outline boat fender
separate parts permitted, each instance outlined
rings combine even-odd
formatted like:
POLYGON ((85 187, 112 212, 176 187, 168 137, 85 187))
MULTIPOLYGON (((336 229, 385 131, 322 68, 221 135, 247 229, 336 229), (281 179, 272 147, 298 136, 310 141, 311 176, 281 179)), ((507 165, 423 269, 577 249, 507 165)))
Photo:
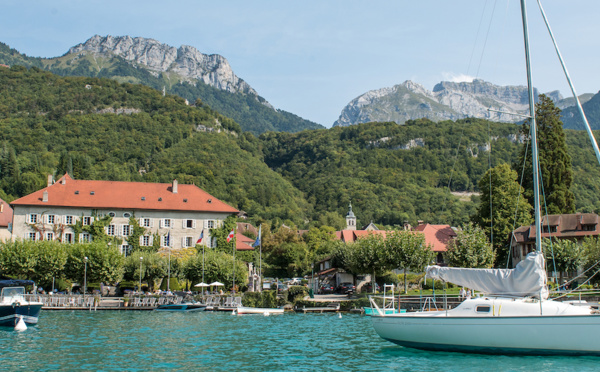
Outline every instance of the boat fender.
POLYGON ((21 303, 20 305, 20 302, 17 301, 17 302, 12 303, 12 307, 14 308, 16 307, 20 307, 21 303))
POLYGON ((264 311, 263 315, 265 316, 269 316, 271 314, 267 311, 264 311))
POLYGON ((15 330, 19 331, 23 331, 27 329, 27 327, 24 321, 22 316, 20 316, 18 321, 16 325, 15 326, 15 330))

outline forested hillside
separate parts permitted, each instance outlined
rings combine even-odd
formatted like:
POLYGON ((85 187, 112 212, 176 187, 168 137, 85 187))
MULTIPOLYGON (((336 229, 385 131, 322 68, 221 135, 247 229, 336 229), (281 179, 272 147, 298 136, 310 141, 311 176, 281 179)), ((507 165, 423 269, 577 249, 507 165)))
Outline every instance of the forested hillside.
MULTIPOLYGON (((39 69, 14 66, 9 69, 0 67, 0 197, 9 201, 43 187, 48 173, 60 176, 69 171, 75 178, 161 182, 170 182, 175 178, 184 183, 193 183, 257 219, 278 220, 304 228, 314 224, 328 224, 340 228, 351 201, 360 226, 373 222, 380 225, 400 225, 405 221, 415 224, 418 220, 459 225, 469 220, 477 201, 461 201, 448 191, 477 191, 477 183, 489 166, 513 162, 521 145, 518 141, 518 126, 471 119, 434 123, 428 120, 409 121, 404 125, 389 123, 371 123, 348 127, 305 131, 298 133, 266 133, 257 138, 249 132, 242 132, 237 123, 205 105, 189 106, 178 96, 166 95, 140 84, 118 83, 112 79, 61 77, 39 69)), ((567 130, 566 137, 574 172, 574 190, 577 212, 600 212, 600 169, 584 132, 567 130)))
POLYGON ((45 186, 47 174, 61 175, 67 172, 80 179, 96 179, 169 182, 175 177, 186 183, 194 183, 219 198, 252 214, 266 217, 294 215, 302 219, 308 208, 300 192, 263 163, 257 138, 247 132, 243 134, 236 123, 206 107, 188 107, 182 98, 168 95, 164 97, 158 91, 139 84, 120 84, 113 80, 93 78, 65 78, 37 69, 14 66, 9 69, 0 66, 0 197, 9 201, 45 186), (215 132, 197 131, 199 124, 215 132), (256 202, 267 199, 265 203, 256 202))
POLYGON ((244 131, 249 131, 256 135, 268 131, 277 131, 296 132, 308 129, 318 129, 324 127, 320 125, 283 110, 276 110, 263 104, 264 99, 258 96, 238 93, 232 93, 218 89, 198 81, 194 85, 184 81, 175 74, 162 73, 154 74, 141 66, 136 66, 120 57, 94 57, 90 55, 81 56, 72 54, 59 57, 46 59, 26 56, 0 42, 0 64, 34 67, 47 70, 62 76, 101 77, 114 79, 120 82, 136 83, 148 86, 160 91, 164 88, 167 93, 174 94, 194 102, 198 99, 220 113, 236 121, 244 131))
MULTIPOLYGON (((448 192, 447 187, 455 191, 476 191, 476 184, 488 167, 488 152, 484 150, 487 144, 488 122, 480 120, 435 123, 428 120, 419 120, 400 125, 393 123, 371 123, 342 128, 336 127, 326 131, 312 131, 295 134, 277 133, 264 134, 260 137, 265 143, 265 160, 269 166, 280 173, 306 194, 309 202, 314 205, 317 213, 329 211, 345 212, 350 200, 361 223, 365 225, 372 221, 388 225, 400 225, 405 221, 415 222, 418 218, 433 223, 461 223, 467 221, 474 204, 462 202, 448 192)), ((498 155, 492 161, 492 165, 508 161, 516 152, 517 146, 513 143, 518 127, 512 124, 501 124, 491 123, 491 135, 497 138, 492 144, 494 153, 498 155)))

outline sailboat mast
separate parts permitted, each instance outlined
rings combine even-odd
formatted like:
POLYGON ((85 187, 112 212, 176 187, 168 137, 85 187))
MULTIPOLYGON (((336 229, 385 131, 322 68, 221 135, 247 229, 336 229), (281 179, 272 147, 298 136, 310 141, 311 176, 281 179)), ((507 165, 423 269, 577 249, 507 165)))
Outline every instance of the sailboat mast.
POLYGON ((528 31, 526 5, 526 0, 521 0, 521 9, 523 28, 526 63, 528 92, 530 111, 530 131, 532 151, 532 166, 533 176, 534 198, 535 225, 536 233, 536 251, 541 253, 541 225, 540 206, 539 183, 539 166, 537 140, 537 127, 535 113, 535 107, 534 92, 532 82, 528 31))

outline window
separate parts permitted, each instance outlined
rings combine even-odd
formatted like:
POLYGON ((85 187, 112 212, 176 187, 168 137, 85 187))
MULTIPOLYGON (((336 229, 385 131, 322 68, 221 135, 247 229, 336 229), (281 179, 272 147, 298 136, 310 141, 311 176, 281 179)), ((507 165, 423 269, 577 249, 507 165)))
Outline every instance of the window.
POLYGON ((86 225, 91 225, 92 221, 92 217, 88 216, 84 216, 82 221, 83 223, 83 225, 88 226, 86 225))
POLYGON ((150 246, 151 244, 150 236, 146 235, 145 235, 141 237, 141 246, 150 246))
POLYGON ((195 228, 195 220, 191 219, 186 219, 184 220, 183 221, 183 228, 187 228, 192 229, 190 228, 195 228))
POLYGON ((91 242, 91 235, 88 233, 81 233, 80 236, 80 242, 84 243, 88 243, 91 242))
POLYGON ((35 232, 29 232, 28 235, 28 239, 34 241, 38 240, 37 239, 37 233, 35 232))
POLYGON ((55 219, 56 221, 55 215, 47 215, 47 222, 50 224, 55 224, 55 219))
POLYGON ((33 224, 38 223, 38 215, 36 214, 30 214, 28 215, 27 216, 27 223, 33 224))
POLYGON ((476 306, 476 312, 479 313, 489 313, 491 309, 491 306, 487 305, 478 305, 480 306, 476 306))
POLYGON ((122 225, 122 235, 125 236, 129 236, 130 234, 130 225, 122 225))
POLYGON ((54 233, 50 232, 47 232, 45 238, 48 241, 50 241, 54 240, 54 233))
POLYGON ((168 235, 164 235, 166 236, 161 236, 161 247, 167 247, 171 246, 170 241, 169 242, 170 238, 168 235))
POLYGON ((64 218, 65 224, 69 225, 73 225, 73 216, 64 216, 64 218))
POLYGON ((207 228, 211 229, 215 228, 215 221, 213 220, 208 220, 207 223, 207 228))
POLYGON ((128 218, 132 217, 131 216, 131 214, 132 213, 127 212, 123 213, 123 217, 128 218))
POLYGON ((107 235, 112 236, 116 235, 115 234, 115 225, 109 225, 105 228, 107 228, 107 235))
POLYGON ((217 238, 215 237, 214 236, 211 240, 210 248, 216 248, 217 246, 217 238))
POLYGON ((74 237, 73 233, 65 233, 64 235, 63 242, 66 243, 73 243, 74 237))
POLYGON ((182 244, 184 248, 192 247, 194 246, 194 242, 193 237, 188 236, 183 238, 183 244, 182 244))
POLYGON ((160 227, 163 228, 171 228, 172 226, 171 219, 162 219, 161 222, 160 227))
POLYGON ((115 212, 109 212, 108 215, 109 216, 113 218, 117 215, 116 214, 115 212))
POLYGON ((143 227, 151 227, 151 219, 149 218, 142 218, 140 221, 140 225, 143 227))
POLYGON ((124 244, 120 246, 120 253, 126 257, 131 255, 132 250, 132 246, 130 245, 124 244))

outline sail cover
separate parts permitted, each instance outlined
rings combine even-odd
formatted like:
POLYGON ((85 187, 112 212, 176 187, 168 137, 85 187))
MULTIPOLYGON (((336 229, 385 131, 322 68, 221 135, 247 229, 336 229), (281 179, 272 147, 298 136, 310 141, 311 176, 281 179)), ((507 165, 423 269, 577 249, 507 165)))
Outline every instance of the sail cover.
POLYGON ((549 296, 546 286, 546 273, 544 267, 543 253, 533 252, 527 255, 525 259, 518 263, 514 269, 481 269, 455 268, 435 266, 428 266, 426 270, 427 277, 448 282, 488 294, 518 296, 531 296, 545 299, 549 296))

